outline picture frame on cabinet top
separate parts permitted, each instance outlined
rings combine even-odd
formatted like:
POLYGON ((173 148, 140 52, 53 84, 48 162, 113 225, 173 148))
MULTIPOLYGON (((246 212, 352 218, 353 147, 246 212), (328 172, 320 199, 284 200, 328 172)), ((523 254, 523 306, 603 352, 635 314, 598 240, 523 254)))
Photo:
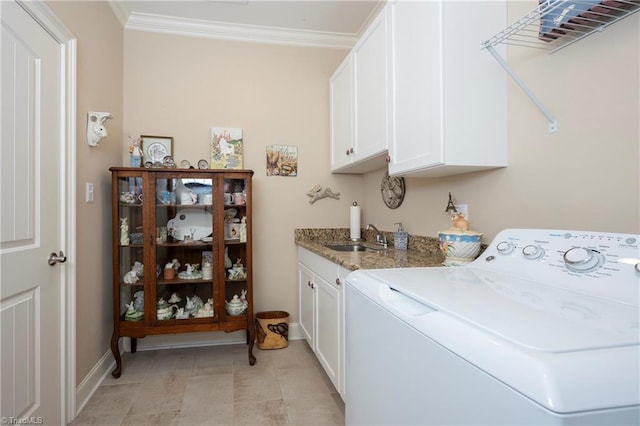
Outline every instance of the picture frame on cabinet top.
POLYGON ((173 156, 173 137, 163 136, 159 136, 141 135, 142 147, 145 163, 150 161, 153 165, 157 162, 162 163, 164 158, 167 156, 173 156))

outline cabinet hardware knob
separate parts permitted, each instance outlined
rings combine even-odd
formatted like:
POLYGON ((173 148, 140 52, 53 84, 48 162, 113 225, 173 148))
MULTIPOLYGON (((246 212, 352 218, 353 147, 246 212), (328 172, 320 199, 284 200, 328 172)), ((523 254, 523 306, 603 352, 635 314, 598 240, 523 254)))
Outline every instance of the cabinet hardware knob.
POLYGON ((392 158, 388 155, 385 156, 385 161, 386 163, 390 163, 391 159, 392 158))
POLYGON ((335 283, 336 281, 336 285, 339 285, 337 286, 341 285, 340 278, 336 278, 335 283))

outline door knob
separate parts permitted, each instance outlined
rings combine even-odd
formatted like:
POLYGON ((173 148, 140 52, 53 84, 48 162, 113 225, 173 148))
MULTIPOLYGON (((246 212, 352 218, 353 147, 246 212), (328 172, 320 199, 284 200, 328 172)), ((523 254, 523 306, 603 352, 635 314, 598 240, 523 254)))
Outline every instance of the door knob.
POLYGON ((57 263, 62 263, 66 262, 67 259, 62 250, 61 249, 58 255, 54 252, 50 253, 50 255, 48 259, 48 263, 51 267, 57 263))

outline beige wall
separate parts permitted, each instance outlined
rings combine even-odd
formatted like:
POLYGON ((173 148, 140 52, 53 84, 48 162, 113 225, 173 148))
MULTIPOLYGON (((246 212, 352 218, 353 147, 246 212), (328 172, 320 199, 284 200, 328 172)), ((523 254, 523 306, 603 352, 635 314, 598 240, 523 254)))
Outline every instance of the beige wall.
POLYGON ((77 178, 76 291, 76 382, 80 383, 108 349, 112 328, 111 235, 111 211, 109 167, 120 162, 122 147, 122 97, 123 29, 114 16, 106 2, 66 2, 57 1, 48 3, 52 10, 77 38, 77 144, 75 153, 77 161, 77 178), (90 148, 86 143, 87 111, 100 111, 111 112, 115 118, 107 123, 108 137, 102 141, 98 147, 90 148), (95 199, 94 204, 85 204, 85 182, 94 183, 95 199))
MULTIPOLYGON (((395 222, 402 221, 408 233, 437 237, 438 230, 449 227, 449 218, 444 214, 449 190, 458 202, 468 204, 472 229, 485 233, 484 241, 489 243, 499 230, 510 227, 571 229, 634 233, 640 232, 639 197, 640 193, 639 76, 640 51, 639 40, 640 16, 635 15, 612 26, 606 30, 550 55, 535 49, 512 47, 507 54, 509 64, 549 110, 557 117, 558 133, 549 134, 546 119, 509 79, 508 116, 508 136, 509 166, 503 169, 440 179, 406 179, 407 190, 404 203, 396 210, 389 210, 380 199, 379 186, 382 172, 368 173, 364 179, 363 223, 372 222, 381 229, 393 231, 395 222)), ((510 2, 509 13, 511 22, 535 7, 535 2, 510 2)), ((496 72, 502 72, 496 62, 496 72)))
MULTIPOLYGON (((297 296, 296 251, 293 242, 293 230, 298 227, 333 227, 344 226, 348 217, 348 206, 355 200, 362 202, 362 177, 333 175, 329 173, 329 152, 328 81, 333 71, 346 55, 346 50, 295 47, 194 38, 126 30, 125 34, 124 89, 124 139, 142 134, 174 136, 174 157, 178 162, 185 159, 194 164, 201 158, 209 159, 209 136, 211 127, 239 127, 243 129, 245 149, 245 168, 254 170, 254 276, 255 310, 286 310, 292 315, 291 321, 297 321, 297 296), (299 163, 299 177, 266 177, 266 146, 273 144, 293 145, 298 147, 299 163), (310 206, 306 192, 317 183, 341 193, 341 200, 323 199, 310 206)), ((128 161, 126 146, 122 146, 122 163, 128 161)))

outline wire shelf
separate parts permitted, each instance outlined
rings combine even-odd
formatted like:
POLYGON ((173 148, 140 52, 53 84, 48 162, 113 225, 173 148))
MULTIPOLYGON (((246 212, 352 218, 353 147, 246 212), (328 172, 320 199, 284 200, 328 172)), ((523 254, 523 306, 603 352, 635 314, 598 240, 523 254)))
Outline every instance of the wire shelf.
POLYGON ((483 43, 484 48, 493 47, 499 44, 513 45, 547 50, 551 54, 592 34, 600 31, 640 10, 640 0, 540 0, 539 6, 519 19, 515 22, 483 43))

